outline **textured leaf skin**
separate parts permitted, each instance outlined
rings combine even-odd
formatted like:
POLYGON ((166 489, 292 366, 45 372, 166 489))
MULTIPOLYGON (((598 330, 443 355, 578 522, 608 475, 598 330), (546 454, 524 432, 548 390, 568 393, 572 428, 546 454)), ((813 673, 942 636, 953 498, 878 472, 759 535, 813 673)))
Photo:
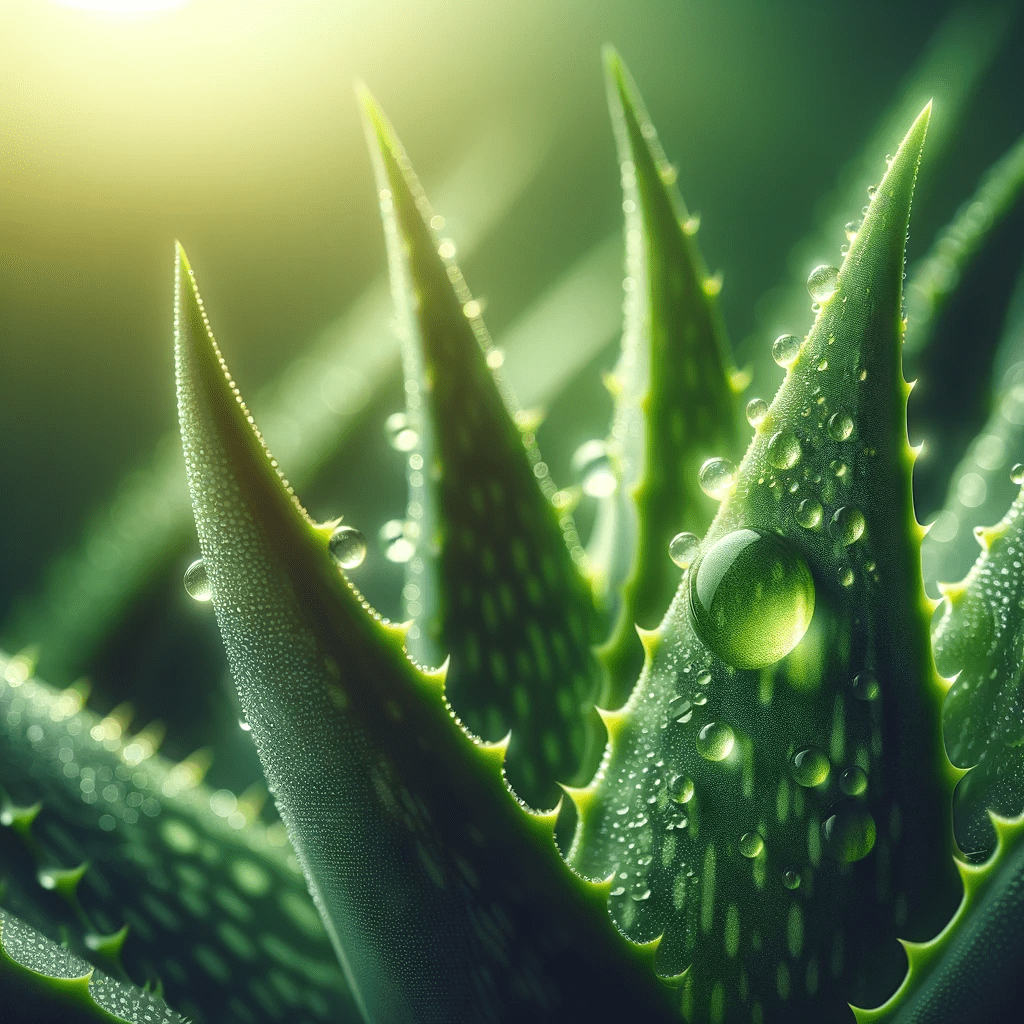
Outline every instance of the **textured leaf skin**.
MULTIPOLYGON (((633 626, 655 627, 678 586, 678 570, 666 556, 670 539, 683 530, 702 536, 711 522, 714 504, 700 489, 697 478, 703 461, 716 455, 736 461, 742 453, 739 435, 736 378, 717 298, 720 280, 710 278, 693 236, 696 230, 674 184, 675 172, 664 156, 635 86, 617 54, 609 48, 605 54, 609 104, 617 138, 626 210, 626 270, 633 287, 628 294, 622 356, 609 384, 617 402, 609 448, 617 464, 620 487, 607 501, 616 529, 604 526, 607 547, 621 560, 623 551, 634 553, 626 581, 610 578, 605 585, 623 587, 616 632, 604 653, 613 686, 631 685, 642 658, 633 626)), ((627 693, 614 691, 609 698, 614 707, 622 703, 627 693)))
POLYGON ((603 890, 574 878, 565 868, 552 840, 554 817, 531 817, 510 797, 500 769, 503 747, 482 748, 457 723, 442 696, 442 673, 425 673, 406 659, 402 646, 405 630, 374 618, 328 554, 328 532, 311 524, 264 449, 214 344, 184 253, 180 253, 177 350, 179 413, 196 519, 218 619, 238 689, 268 780, 357 1001, 373 1020, 462 1021, 585 1018, 628 1008, 647 1021, 671 1019, 664 992, 643 965, 643 953, 621 942, 604 913, 603 890))
POLYGON ((894 990, 904 971, 896 936, 925 940, 941 929, 959 896, 948 836, 951 769, 941 749, 937 720, 943 688, 931 665, 919 560, 920 529, 913 518, 905 411, 908 389, 900 373, 901 320, 900 287, 909 205, 928 116, 927 109, 912 128, 882 182, 839 274, 838 290, 823 308, 742 463, 735 493, 725 499, 701 550, 741 527, 782 534, 784 548, 802 555, 813 575, 817 601, 810 632, 787 659, 759 671, 732 668, 707 649, 694 631, 683 586, 659 629, 645 637, 648 661, 631 701, 610 722, 606 763, 584 800, 573 863, 591 878, 614 872, 623 886, 611 900, 612 915, 631 938, 642 941, 664 932, 656 966, 670 976, 687 969, 683 1014, 696 1020, 849 1020, 847 1002, 878 1003, 894 990), (851 865, 829 857, 823 825, 834 812, 851 809, 850 799, 875 822, 874 848, 851 865), (802 746, 815 746, 832 761, 828 780, 809 789, 794 784, 789 761, 802 746), (712 722, 727 722, 736 737, 732 755, 716 763, 698 754, 700 730, 712 722), (865 524, 862 536, 848 547, 838 542, 829 520, 841 506, 860 510, 865 524), (787 429, 800 440, 800 457, 785 470, 772 464, 774 435, 787 429), (857 764, 868 773, 867 791, 857 798, 844 797, 837 784, 843 771, 857 764), (807 530, 795 520, 797 503, 812 496, 826 508, 820 528, 807 530), (874 701, 855 698, 851 682, 866 668, 874 669, 882 687, 874 701), (827 431, 828 420, 844 410, 855 424, 850 437, 838 442, 827 431), (739 854, 740 836, 758 832, 765 850, 750 859, 739 854), (683 773, 692 779, 695 794, 683 807, 672 796, 683 773), (787 869, 801 874, 798 890, 782 885, 787 869))
POLYGON ((203 770, 199 756, 174 765, 153 752, 148 729, 130 736, 117 714, 102 718, 82 708, 83 694, 74 688, 59 692, 30 677, 23 658, 0 658, 0 718, 9 728, 0 738, 0 877, 3 907, 54 940, 68 934, 73 953, 115 976, 162 987, 170 1004, 199 1024, 251 1024, 300 1013, 312 1024, 338 1024, 360 1020, 280 822, 269 828, 247 818, 240 800, 234 825, 211 809, 212 790, 198 782, 203 770), (66 893, 44 887, 41 872, 64 871, 67 878, 80 865, 85 871, 66 893), (125 925, 129 932, 116 956, 103 956, 87 940, 116 933, 125 925))
POLYGON ((970 860, 979 860, 991 852, 996 836, 987 812, 1016 817, 1024 810, 1024 623, 1024 572, 1024 496, 1019 494, 1004 518, 994 527, 977 531, 982 550, 973 568, 961 583, 944 586, 943 610, 933 635, 936 663, 946 676, 956 676, 943 705, 943 726, 946 747, 954 764, 971 770, 959 784, 953 808, 957 842, 970 860))
POLYGON ((452 256, 442 256, 429 223, 433 213, 398 138, 368 93, 361 96, 381 196, 396 304, 406 337, 405 357, 408 416, 420 439, 410 465, 410 520, 418 526, 422 542, 408 574, 420 612, 414 631, 424 633, 413 649, 421 659, 436 664, 450 657, 445 693, 473 733, 495 742, 512 731, 505 771, 516 793, 534 807, 553 807, 560 797, 558 781, 575 781, 589 751, 591 775, 599 755, 601 727, 592 707, 599 697, 602 674, 591 647, 601 638, 601 622, 577 563, 584 557, 570 512, 556 512, 551 500, 555 490, 530 429, 513 421, 519 407, 499 371, 486 363, 493 345, 452 256))

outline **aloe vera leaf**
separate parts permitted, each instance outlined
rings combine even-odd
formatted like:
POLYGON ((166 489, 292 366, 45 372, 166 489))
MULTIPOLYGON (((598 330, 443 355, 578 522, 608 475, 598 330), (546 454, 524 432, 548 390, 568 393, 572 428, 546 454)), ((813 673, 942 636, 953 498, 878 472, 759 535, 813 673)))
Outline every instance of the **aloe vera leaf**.
POLYGON ((494 742, 512 731, 504 770, 516 793, 534 807, 554 807, 560 795, 557 780, 575 780, 587 751, 597 754, 601 727, 593 708, 603 677, 591 647, 599 638, 600 621, 578 564, 584 556, 570 512, 554 508, 555 486, 499 365, 489 366, 494 350, 476 304, 454 260, 428 226, 433 213, 395 132, 367 92, 362 99, 381 200, 399 320, 407 339, 405 357, 408 418, 419 439, 409 461, 409 520, 420 532, 419 557, 410 560, 406 592, 416 589, 407 609, 418 618, 410 633, 416 658, 436 665, 450 657, 445 694, 470 731, 494 742))
POLYGON ((1007 819, 993 814, 991 822, 998 841, 990 859, 981 865, 957 862, 965 893, 955 915, 934 939, 923 943, 904 943, 909 965, 903 984, 888 1002, 875 1010, 854 1009, 857 1024, 947 1024, 951 1021, 1013 1019, 1019 1011, 1019 992, 1017 983, 1024 958, 1024 818, 1007 819))
MULTIPOLYGON (((835 188, 815 206, 820 213, 804 238, 793 248, 785 262, 786 272, 783 281, 758 304, 765 310, 758 323, 772 331, 771 336, 791 330, 793 324, 801 322, 802 311, 788 286, 794 275, 803 275, 821 259, 823 252, 834 251, 835 241, 844 239, 843 227, 862 206, 867 188, 877 181, 877 169, 893 138, 930 96, 935 99, 942 114, 930 128, 929 145, 930 162, 937 166, 955 140, 957 128, 978 85, 1006 37, 1014 12, 1012 4, 998 3, 964 3, 954 8, 939 24, 917 64, 910 69, 900 93, 879 118, 869 138, 838 176, 835 188)), ((752 353, 754 388, 766 387, 776 371, 770 360, 763 335, 744 339, 738 350, 743 358, 752 353)))
POLYGON ((144 1024, 186 1024, 185 1019, 152 994, 106 976, 84 961, 4 910, 0 908, 0 1006, 4 1020, 10 1024, 144 1024))
POLYGON ((606 888, 585 882, 568 872, 553 842, 555 815, 532 815, 510 796, 501 770, 505 744, 482 745, 463 730, 443 696, 443 672, 416 668, 402 650, 406 629, 379 620, 353 589, 329 554, 329 530, 312 524, 266 451, 213 340, 190 269, 180 250, 176 359, 182 435, 199 536, 217 617, 243 707, 279 809, 358 1004, 371 1019, 433 1021, 521 1020, 524 1013, 549 1020, 631 1011, 644 1020, 670 1020, 665 992, 649 970, 650 952, 631 947, 614 930, 604 908, 606 888))
POLYGON ((581 817, 571 861, 586 877, 614 877, 609 909, 620 928, 636 942, 662 936, 655 967, 669 977, 684 972, 683 1009, 692 1019, 849 1020, 848 1001, 877 1005, 896 988, 905 967, 896 937, 929 940, 949 918, 959 895, 948 836, 950 791, 956 774, 942 752, 938 716, 944 687, 935 673, 928 646, 926 601, 920 585, 919 528, 912 509, 905 384, 900 371, 902 270, 911 196, 930 108, 910 128, 874 197, 863 226, 769 410, 662 625, 643 636, 647 655, 640 682, 622 711, 608 714, 609 746, 593 786, 575 794, 581 817))
POLYGON ((299 1012, 309 1022, 337 1024, 360 1020, 281 823, 263 826, 246 799, 202 785, 203 759, 198 755, 173 764, 156 753, 153 729, 129 733, 120 714, 101 717, 84 708, 81 687, 57 691, 32 676, 25 658, 0 656, 0 718, 9 728, 0 738, 0 874, 3 907, 54 939, 65 932, 75 954, 109 972, 142 984, 160 979, 171 1005, 200 1023, 252 1024, 299 1012), (104 954, 102 937, 118 933, 125 924, 129 931, 118 952, 104 954))
POLYGON ((972 860, 990 851, 996 839, 987 811, 1010 817, 1024 813, 1024 612, 1024 575, 1020 567, 1024 558, 1024 494, 1019 493, 1002 520, 994 527, 977 530, 982 549, 975 564, 962 582, 944 586, 943 611, 932 633, 935 656, 939 670, 955 679, 946 698, 943 713, 943 729, 947 751, 954 764, 971 770, 958 786, 953 808, 957 842, 972 860))
MULTIPOLYGON (((141 590, 187 546, 192 527, 189 497, 181 471, 180 438, 175 430, 160 439, 148 461, 125 476, 114 493, 96 509, 75 545, 60 554, 49 568, 37 594, 22 604, 3 627, 3 644, 16 651, 31 643, 41 648, 40 672, 57 683, 75 679, 120 621, 141 590)), ((301 483, 311 478, 327 458, 345 442, 363 410, 397 366, 400 343, 389 328, 391 298, 387 277, 381 276, 342 315, 311 340, 307 353, 290 364, 280 378, 261 390, 254 405, 277 452, 288 459, 294 479, 301 483)), ((484 244, 536 172, 543 154, 539 145, 519 133, 496 128, 488 131, 465 153, 437 190, 452 216, 464 255, 484 244)))
POLYGON ((666 555, 671 538, 683 531, 703 535, 711 521, 714 504, 699 488, 700 465, 713 455, 735 460, 740 456, 738 386, 717 298, 721 280, 710 276, 698 250, 689 214, 674 184, 675 172, 665 157, 635 86, 617 54, 609 48, 605 54, 609 103, 617 139, 625 200, 627 293, 622 355, 609 384, 615 396, 615 417, 609 447, 620 485, 607 501, 616 505, 616 530, 606 543, 613 552, 636 551, 627 579, 608 579, 606 585, 623 588, 616 632, 605 652, 612 680, 632 679, 624 670, 634 649, 639 652, 633 623, 653 629, 676 589, 679 573, 666 555))
POLYGON ((922 351, 930 338, 935 321, 954 292, 959 282, 994 230, 1016 205, 1024 192, 1024 137, 1022 137, 986 172, 973 196, 960 207, 951 223, 942 230, 929 250, 913 268, 908 277, 906 300, 909 329, 906 337, 904 359, 910 358, 922 351))

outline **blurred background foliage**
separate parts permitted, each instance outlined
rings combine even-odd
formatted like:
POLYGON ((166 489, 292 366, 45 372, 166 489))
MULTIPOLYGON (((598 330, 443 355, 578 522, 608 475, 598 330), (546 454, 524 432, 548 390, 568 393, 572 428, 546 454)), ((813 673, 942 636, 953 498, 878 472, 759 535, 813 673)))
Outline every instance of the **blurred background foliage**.
MULTIPOLYGON (((221 747, 213 780, 241 788, 259 772, 234 706, 211 610, 186 599, 180 576, 197 551, 193 527, 182 519, 109 624, 84 645, 38 635, 49 564, 64 551, 87 561, 99 587, 119 587, 117 553, 88 538, 95 525, 155 464, 178 467, 171 339, 173 238, 181 238, 196 269, 215 331, 244 395, 257 396, 314 346, 346 333, 350 363, 378 352, 378 368, 337 378, 343 398, 318 414, 342 439, 295 471, 284 452, 302 449, 302 431, 286 416, 261 420, 268 441, 316 518, 344 515, 372 540, 383 522, 404 515, 404 467, 382 427, 403 400, 382 276, 386 264, 371 173, 351 84, 363 78, 389 113, 460 255, 463 269, 525 402, 549 408, 539 439, 558 483, 570 482, 570 455, 586 438, 604 435, 608 405, 595 372, 614 362, 621 291, 621 196, 600 66, 600 44, 614 42, 634 72, 690 209, 701 213, 700 241, 709 267, 724 272, 723 307, 739 363, 760 366, 775 334, 810 326, 803 281, 812 264, 837 260, 842 232, 819 232, 839 200, 843 221, 859 213, 848 187, 867 166, 876 177, 910 118, 930 95, 936 98, 935 127, 919 183, 910 241, 911 265, 1024 128, 1024 83, 1019 60, 1024 34, 1015 4, 883 3, 539 2, 244 2, 201 0, 150 12, 115 13, 37 0, 6 0, 0 8, 0 501, 0 633, 8 646, 42 640, 40 674, 60 685, 88 673, 97 711, 131 699, 140 725, 157 716, 169 723, 165 752, 180 757, 203 743, 221 747), (583 259, 584 302, 567 314, 543 302, 583 259), (549 395, 552 372, 567 382, 560 399, 549 395), (376 298, 345 316, 374 286, 376 298)), ((921 520, 940 507, 950 470, 987 414, 993 358, 1020 269, 1024 209, 1017 208, 994 234, 915 368, 922 380, 911 403, 911 439, 928 445, 915 480, 921 520)), ((356 581, 386 614, 398 616, 402 571, 374 543, 356 581)), ((780 376, 764 375, 751 391, 770 398, 780 376)), ((159 498, 150 518, 172 515, 159 498)))

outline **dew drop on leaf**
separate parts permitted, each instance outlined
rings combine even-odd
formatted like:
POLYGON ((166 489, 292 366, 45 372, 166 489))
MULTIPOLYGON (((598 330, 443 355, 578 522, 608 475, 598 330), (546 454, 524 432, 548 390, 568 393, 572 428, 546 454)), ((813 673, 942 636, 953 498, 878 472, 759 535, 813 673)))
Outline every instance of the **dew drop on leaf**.
POLYGON ((783 884, 787 889, 794 890, 800 887, 801 881, 800 875, 796 870, 789 869, 784 872, 782 878, 783 884))
POLYGON ((574 473, 580 481, 583 492, 589 496, 597 498, 607 497, 615 491, 617 482, 605 443, 597 438, 583 443, 573 455, 571 465, 574 473))
POLYGON ((834 296, 838 287, 838 269, 831 265, 821 265, 814 268, 810 273, 807 280, 807 289, 812 299, 819 303, 828 301, 834 296))
POLYGON ((341 525, 331 535, 329 542, 329 550, 336 561, 343 569, 351 569, 359 566, 365 558, 367 551, 365 536, 358 530, 351 526, 341 525))
POLYGON ((680 775, 673 780, 672 787, 673 794, 672 798, 676 803, 685 804, 691 800, 695 791, 693 780, 688 775, 680 775))
POLYGON ((823 824, 822 829, 825 848, 831 856, 842 862, 851 863, 862 859, 870 853, 874 845, 876 837, 876 825, 870 813, 858 803, 850 800, 840 804, 835 811, 823 824))
POLYGON ((854 427, 853 421, 849 414, 844 411, 838 411, 831 416, 828 422, 828 432, 831 438, 836 441, 843 441, 848 439, 852 434, 854 427))
POLYGON ((695 534, 688 532, 680 532, 673 537, 669 545, 669 555, 674 564, 681 569, 687 569, 692 563, 699 549, 699 539, 695 534))
POLYGON ((799 354, 801 345, 800 339, 793 334, 780 335, 772 344, 772 355, 774 360, 779 366, 787 368, 795 362, 799 354))
POLYGON ((847 796, 857 796, 863 794, 867 788, 868 781, 866 772, 858 764, 845 769, 840 778, 840 788, 847 796))
POLYGON ((690 569, 688 590, 691 620, 698 637, 727 663, 738 668, 759 668, 773 664, 792 651, 806 633, 814 611, 815 591, 812 575, 803 557, 782 537, 750 529, 741 529, 726 535, 709 548, 690 569))
POLYGON ((1010 474, 1010 478, 1013 483, 1019 485, 1024 483, 1024 464, 1018 463, 1011 468, 1010 474))
POLYGON ((764 841, 760 834, 756 832, 749 832, 742 835, 739 841, 739 850, 742 856, 749 859, 753 859, 760 855, 764 848, 764 841))
POLYGON ((407 452, 412 450, 417 446, 419 439, 417 431, 413 429, 405 412, 396 412, 388 417, 385 422, 384 428, 387 439, 392 448, 401 452, 407 452))
POLYGON ((194 600, 200 602, 209 602, 212 598, 212 588, 203 559, 199 558, 190 564, 184 574, 183 581, 186 592, 194 600))
POLYGON ((722 458, 711 458, 704 462, 699 472, 699 483, 702 490, 710 497, 720 500, 728 496, 735 489, 736 477, 736 470, 732 463, 722 458))
POLYGON ((790 430, 786 429, 777 433, 771 438, 767 450, 767 458, 769 463, 777 469, 788 469, 797 464, 801 456, 801 445, 796 435, 790 430))
POLYGON ((764 419, 768 412, 768 405, 765 400, 758 398, 753 398, 747 403, 746 410, 746 417, 749 424, 753 427, 757 427, 764 419))
POLYGON ((715 762, 724 760, 733 750, 735 739, 733 731, 727 724, 719 722, 711 722, 704 726, 698 734, 696 741, 696 747, 699 754, 707 760, 715 762))
POLYGON ((846 546, 854 543, 863 535, 865 527, 865 521, 862 513, 857 509, 851 506, 842 506, 836 510, 831 519, 830 526, 832 532, 837 541, 846 546))
POLYGON ((868 669, 859 673, 854 677, 851 688, 854 696, 862 700, 874 700, 879 694, 881 688, 876 674, 868 669))
POLYGON ((801 786, 809 788, 817 786, 826 781, 829 775, 831 766, 827 755, 817 747, 809 746, 799 750, 793 755, 791 769, 794 780, 801 786))
POLYGON ((806 498, 801 501, 797 507, 795 517, 798 524, 808 530, 816 529, 821 524, 823 512, 820 502, 813 498, 806 498))

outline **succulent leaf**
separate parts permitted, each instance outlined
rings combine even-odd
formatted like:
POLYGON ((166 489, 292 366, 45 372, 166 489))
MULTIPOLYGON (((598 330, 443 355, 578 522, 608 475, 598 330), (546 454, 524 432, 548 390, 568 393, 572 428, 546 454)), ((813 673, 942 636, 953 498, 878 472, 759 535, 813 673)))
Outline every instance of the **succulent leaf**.
POLYGON ((504 745, 483 746, 463 729, 443 697, 444 673, 421 670, 408 660, 402 647, 406 630, 376 618, 329 555, 329 531, 312 524, 266 451, 215 345, 186 259, 180 250, 176 349, 180 419, 195 515, 215 609, 241 700, 275 798, 358 1003, 372 1019, 432 1021, 520 1020, 525 1012, 550 1020, 628 1009, 651 1021, 671 1019, 665 996, 638 952, 617 936, 604 910, 604 890, 568 873, 553 841, 554 815, 531 815, 510 796, 501 769, 504 745))
MULTIPOLYGON (((700 466, 713 455, 736 461, 740 456, 738 386, 717 298, 722 282, 709 274, 693 237, 697 230, 674 184, 676 172, 667 161, 632 79, 616 53, 608 48, 605 57, 609 102, 617 140, 625 201, 627 293, 622 355, 609 385, 615 398, 615 415, 609 447, 619 484, 605 500, 604 517, 610 521, 597 527, 605 554, 597 571, 605 575, 604 587, 622 591, 615 634, 604 652, 611 679, 622 685, 631 682, 640 663, 633 624, 654 628, 678 585, 678 571, 666 556, 671 538, 683 531, 703 536, 712 519, 713 503, 698 485, 700 466), (632 565, 622 565, 623 553, 632 553, 632 565)), ((620 705, 627 693, 613 692, 610 701, 620 705)))
POLYGON ((585 561, 571 513, 552 504, 556 491, 534 439, 502 374, 479 311, 445 241, 439 243, 429 224, 433 213, 396 135, 369 94, 361 96, 379 187, 401 329, 407 336, 405 355, 408 419, 419 441, 409 460, 410 519, 421 539, 418 557, 409 562, 407 591, 416 588, 408 609, 418 620, 409 632, 417 658, 435 665, 450 657, 445 694, 472 732, 494 742, 511 732, 505 771, 515 791, 533 807, 552 807, 560 795, 556 782, 575 780, 589 750, 594 771, 601 727, 593 711, 603 676, 591 648, 600 638, 601 622, 578 564, 585 561))
POLYGON ((903 330, 900 291, 910 201, 930 108, 925 108, 895 156, 838 274, 826 275, 835 293, 819 293, 820 313, 749 448, 734 482, 662 625, 646 639, 647 659, 639 684, 611 729, 604 764, 583 808, 572 861, 587 877, 615 876, 610 905, 614 920, 636 942, 663 934, 656 965, 663 975, 686 973, 682 1010, 689 1019, 847 1020, 847 1001, 880 1002, 894 990, 904 970, 895 938, 931 939, 954 909, 958 888, 947 841, 951 771, 938 738, 938 714, 943 689, 931 663, 919 559, 920 529, 913 518, 905 412, 908 389, 899 370, 903 330))

